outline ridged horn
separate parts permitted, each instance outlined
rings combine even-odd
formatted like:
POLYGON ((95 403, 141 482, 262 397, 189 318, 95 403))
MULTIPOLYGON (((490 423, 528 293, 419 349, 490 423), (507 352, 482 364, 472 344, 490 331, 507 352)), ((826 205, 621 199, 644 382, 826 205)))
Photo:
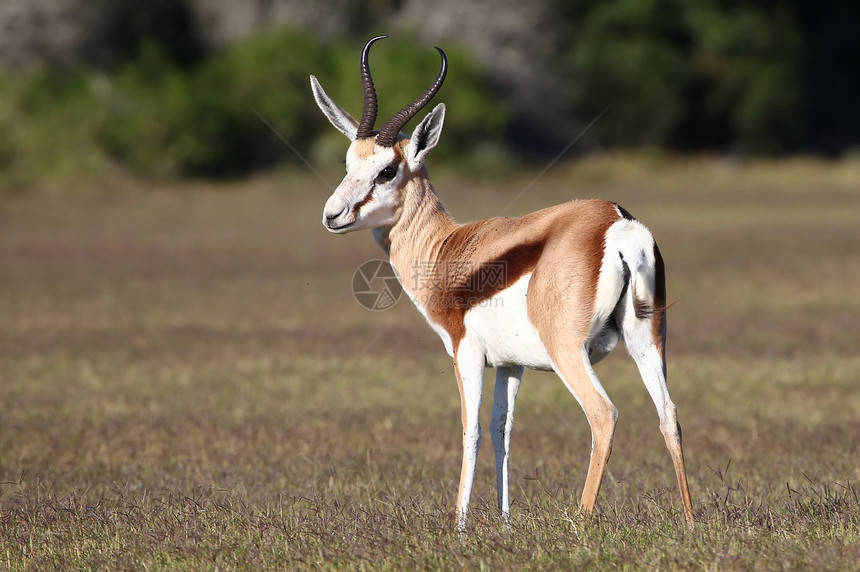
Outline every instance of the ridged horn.
POLYGON ((381 146, 386 147, 392 147, 396 141, 400 132, 407 122, 411 119, 434 97, 441 87, 444 81, 447 71, 447 58, 444 52, 439 47, 434 48, 440 53, 442 62, 440 71, 432 85, 421 95, 411 103, 402 109, 389 120, 380 131, 377 138, 376 143, 381 146))
POLYGON ((360 64, 363 94, 363 109, 362 114, 356 134, 356 139, 365 138, 371 136, 373 131, 377 116, 378 110, 377 96, 370 71, 368 59, 369 50, 372 44, 378 40, 389 37, 385 35, 381 35, 370 39, 362 49, 360 64))

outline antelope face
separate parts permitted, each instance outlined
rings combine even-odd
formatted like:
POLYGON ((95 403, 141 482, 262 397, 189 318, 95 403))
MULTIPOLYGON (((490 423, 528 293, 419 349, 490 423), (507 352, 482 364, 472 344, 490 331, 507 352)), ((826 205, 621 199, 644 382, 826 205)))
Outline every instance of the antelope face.
POLYGON ((357 121, 326 94, 315 77, 311 76, 311 85, 315 100, 332 125, 352 141, 346 156, 346 175, 325 205, 322 223, 330 232, 344 233, 365 228, 375 228, 393 225, 397 221, 405 179, 422 168, 427 155, 438 142, 444 120, 445 108, 443 104, 437 105, 420 123, 409 140, 401 138, 400 131, 433 97, 441 87, 447 71, 447 58, 440 48, 436 48, 442 56, 442 66, 434 82, 423 94, 392 117, 379 132, 373 131, 377 113, 377 98, 369 68, 368 55, 371 44, 386 36, 378 36, 368 41, 362 51, 360 65, 364 97, 364 104, 361 120, 357 121))
POLYGON ((327 230, 336 233, 343 233, 366 228, 374 228, 393 225, 396 221, 400 199, 400 188, 404 177, 403 170, 403 152, 399 146, 389 147, 381 147, 375 143, 375 137, 355 140, 348 149, 346 160, 347 174, 326 203, 322 221, 327 230))

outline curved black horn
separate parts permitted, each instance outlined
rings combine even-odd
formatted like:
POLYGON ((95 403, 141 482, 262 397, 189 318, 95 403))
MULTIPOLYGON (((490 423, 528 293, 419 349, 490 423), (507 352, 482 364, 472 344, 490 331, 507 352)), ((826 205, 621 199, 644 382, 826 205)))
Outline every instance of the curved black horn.
POLYGON ((440 53, 442 61, 441 68, 436 78, 431 86, 421 95, 411 103, 402 109, 389 120, 380 131, 376 143, 384 147, 392 147, 397 139, 398 135, 407 122, 411 119, 434 97, 441 87, 444 81, 447 71, 447 58, 444 52, 436 46, 436 50, 440 53))
POLYGON ((377 96, 369 68, 368 55, 371 45, 378 40, 389 37, 385 35, 380 35, 369 40, 365 45, 362 51, 360 63, 363 94, 363 111, 357 131, 356 138, 366 138, 372 134, 377 116, 378 109, 377 96))

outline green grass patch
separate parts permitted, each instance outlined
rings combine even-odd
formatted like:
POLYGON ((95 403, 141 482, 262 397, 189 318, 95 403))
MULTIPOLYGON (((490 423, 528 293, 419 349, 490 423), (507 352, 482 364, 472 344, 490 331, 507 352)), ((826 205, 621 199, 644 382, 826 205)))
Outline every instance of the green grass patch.
MULTIPOLYGON (((724 185, 706 177, 693 193, 664 172, 631 186, 620 163, 617 177, 595 182, 569 171, 542 180, 511 209, 525 210, 569 196, 598 195, 618 200, 650 225, 661 244, 669 271, 670 384, 682 424, 697 525, 687 530, 653 405, 623 348, 598 366, 598 374, 620 411, 618 431, 596 514, 586 519, 576 511, 589 453, 590 434, 582 411, 554 376, 527 372, 518 403, 512 454, 512 522, 504 525, 496 514, 492 452, 486 444, 480 455, 471 526, 465 537, 454 532, 454 508, 460 460, 459 406, 452 366, 438 339, 404 300, 386 312, 367 312, 351 298, 351 274, 363 261, 380 256, 370 236, 333 237, 317 221, 328 192, 313 178, 295 173, 216 187, 205 183, 154 188, 131 184, 77 197, 37 193, 0 202, 0 378, 3 382, 0 442, 0 565, 8 569, 428 569, 473 568, 582 569, 853 569, 860 556, 860 406, 856 284, 860 227, 847 213, 860 212, 860 195, 838 183, 838 169, 815 188, 724 185), (725 224, 708 217, 713 208, 758 212, 725 224), (779 199, 796 207, 765 208, 779 199)), ((449 178, 438 187, 449 208, 462 219, 497 214, 523 187, 470 186, 449 178)), ((487 381, 484 423, 492 390, 487 381)))

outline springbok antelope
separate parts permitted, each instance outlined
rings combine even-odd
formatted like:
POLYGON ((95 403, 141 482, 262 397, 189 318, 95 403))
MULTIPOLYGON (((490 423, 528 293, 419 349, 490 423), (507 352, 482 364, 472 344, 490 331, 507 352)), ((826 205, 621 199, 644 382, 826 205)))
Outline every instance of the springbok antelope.
POLYGON ((591 367, 623 339, 657 408, 659 425, 673 463, 688 525, 694 518, 682 451, 681 430, 666 383, 666 285, 663 259, 649 230, 617 204, 601 200, 576 200, 516 218, 495 218, 467 224, 456 224, 444 209, 429 179, 424 162, 439 140, 445 115, 445 104, 438 104, 418 125, 410 138, 399 132, 435 95, 444 81, 448 62, 441 48, 442 66, 432 86, 375 132, 377 98, 368 63, 369 49, 381 36, 370 39, 361 51, 360 66, 364 96, 361 120, 357 121, 327 96, 314 76, 310 76, 314 99, 330 123, 351 141, 346 157, 346 176, 325 204, 322 223, 329 231, 340 234, 370 227, 410 298, 441 338, 454 363, 460 392, 463 433, 463 455, 457 503, 458 528, 464 531, 482 432, 479 417, 484 367, 497 367, 491 426, 497 473, 498 506, 504 519, 509 518, 508 466, 515 401, 525 367, 556 372, 584 410, 592 431, 592 449, 581 502, 582 512, 592 513, 610 454, 618 413, 591 367))

